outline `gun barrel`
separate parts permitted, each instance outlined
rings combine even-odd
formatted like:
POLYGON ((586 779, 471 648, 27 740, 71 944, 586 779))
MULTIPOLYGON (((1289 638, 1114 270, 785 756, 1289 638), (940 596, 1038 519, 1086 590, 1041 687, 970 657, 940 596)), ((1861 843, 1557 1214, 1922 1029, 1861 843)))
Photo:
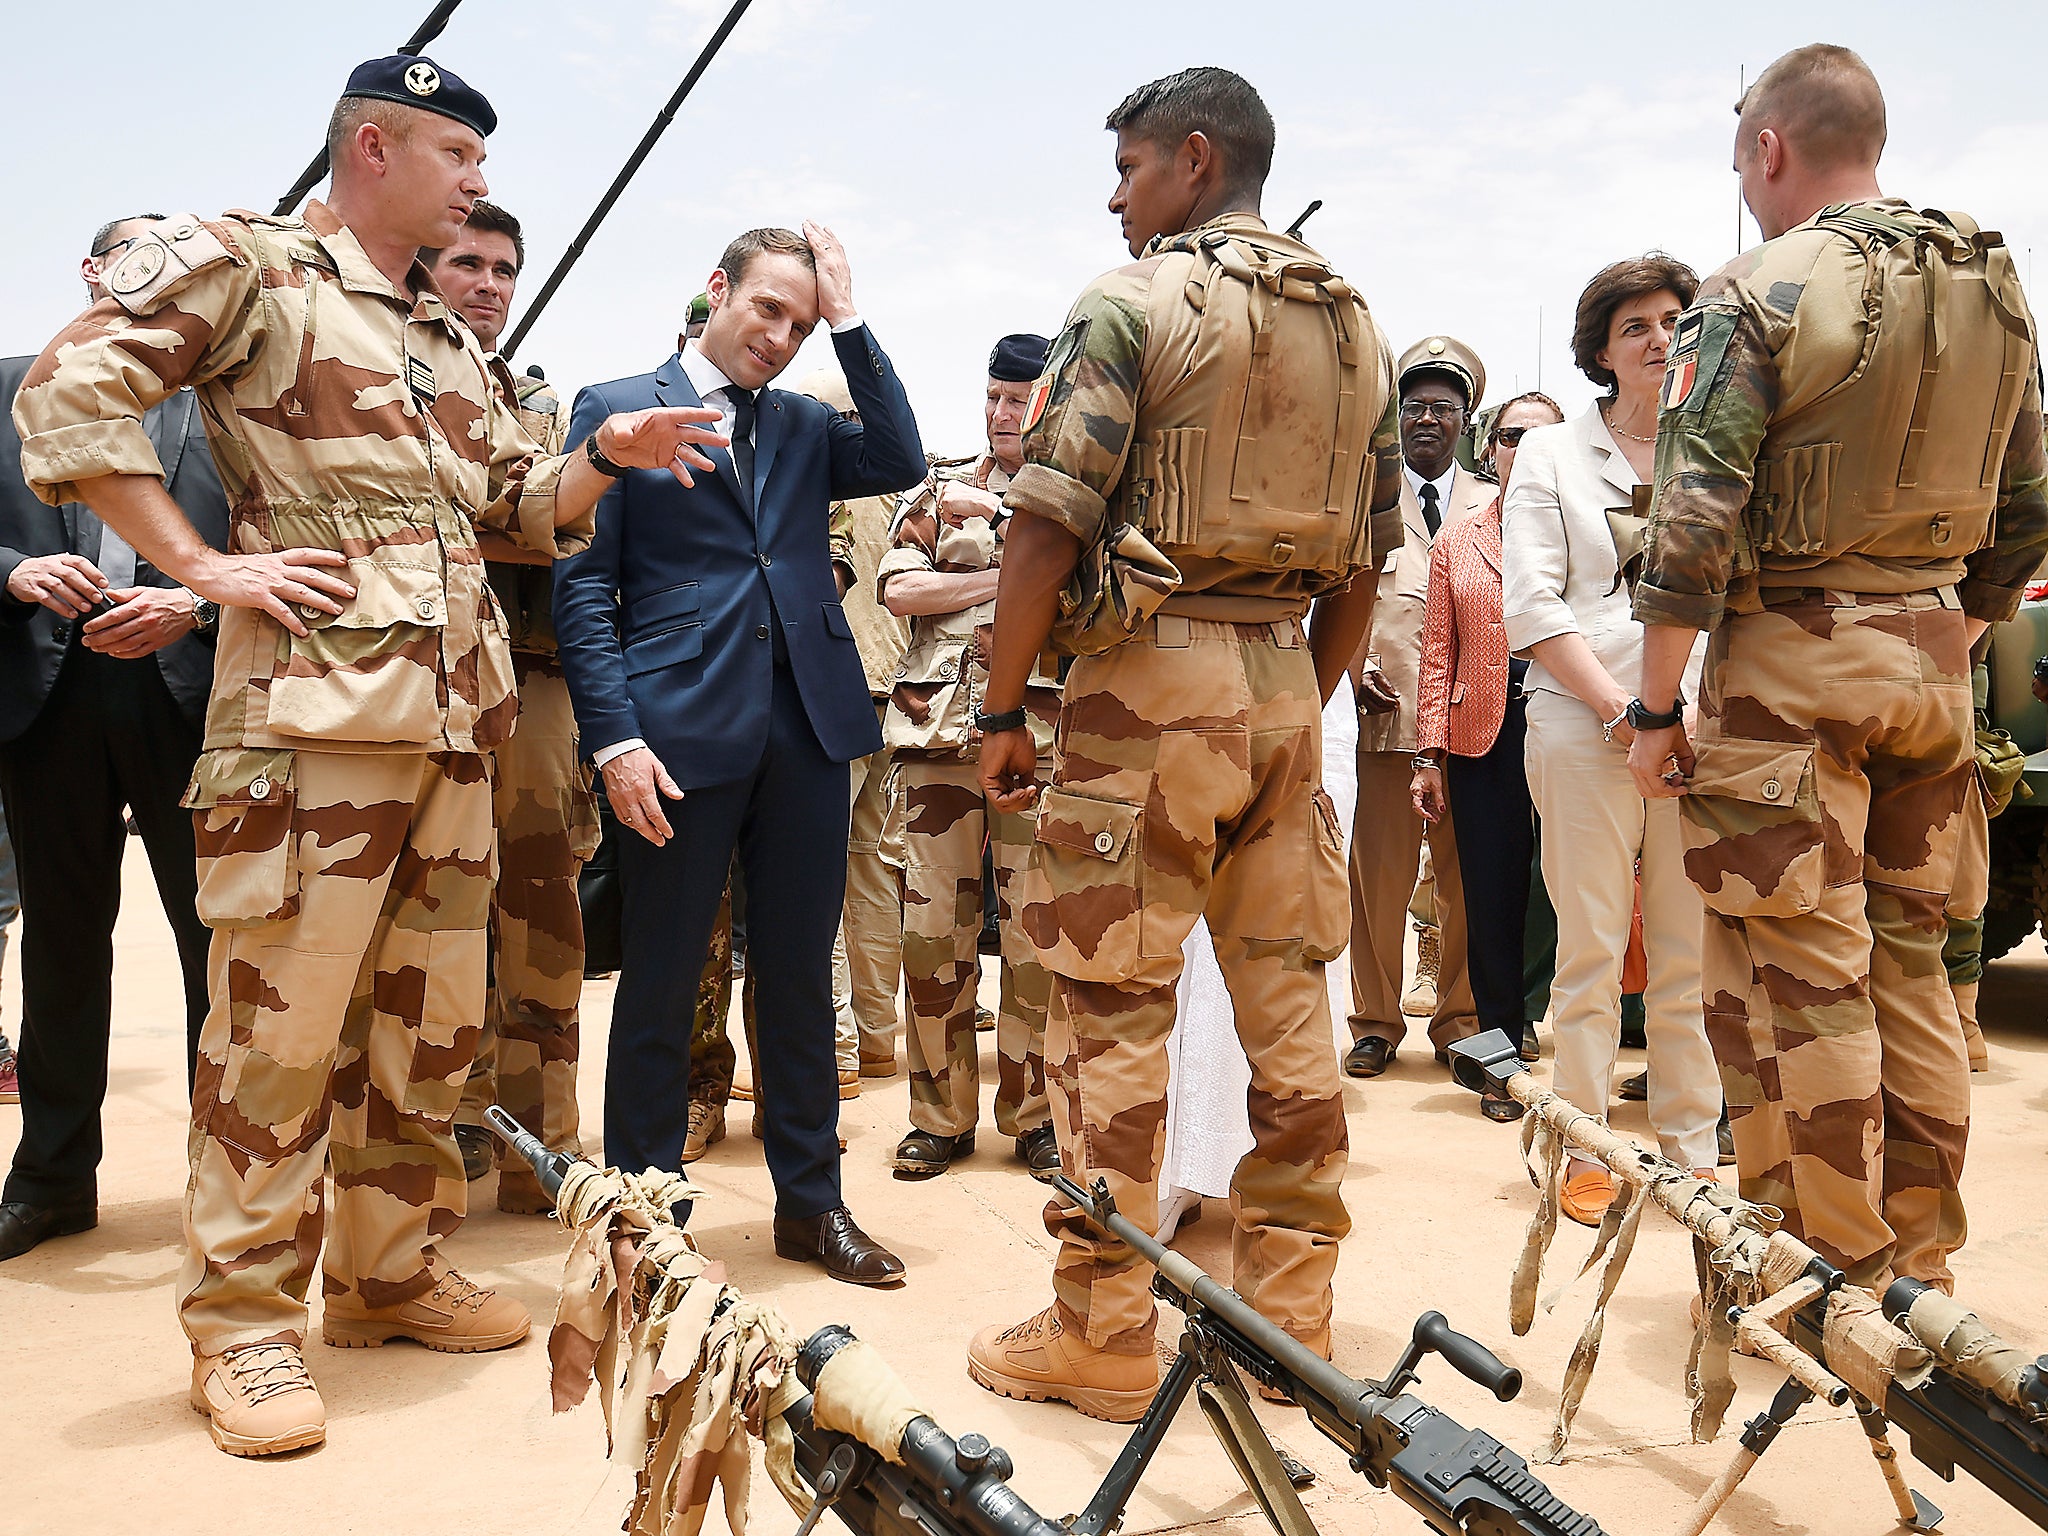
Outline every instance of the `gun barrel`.
POLYGON ((558 1199, 564 1178, 576 1159, 566 1154, 554 1152, 499 1106, 491 1105, 483 1115, 488 1127, 531 1166, 546 1196, 551 1200, 558 1199))

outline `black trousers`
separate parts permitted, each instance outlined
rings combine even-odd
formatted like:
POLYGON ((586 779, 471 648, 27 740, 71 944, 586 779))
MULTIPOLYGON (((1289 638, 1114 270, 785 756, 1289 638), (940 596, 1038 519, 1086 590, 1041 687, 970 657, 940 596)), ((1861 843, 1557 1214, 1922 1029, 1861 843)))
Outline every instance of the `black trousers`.
POLYGON ((779 1217, 818 1215, 841 1204, 838 1101, 830 957, 844 902, 849 812, 847 764, 829 758, 815 736, 790 673, 778 665, 773 674, 769 739, 762 760, 747 779, 689 790, 681 802, 664 802, 674 837, 661 849, 625 827, 619 832, 623 903, 623 958, 610 1030, 604 1112, 606 1160, 618 1168, 679 1170, 687 1130, 690 1047, 696 992, 736 848, 750 913, 749 981, 757 998, 756 1092, 779 1217))
POLYGON ((1481 757, 1447 757, 1446 784, 1465 895, 1468 972, 1481 1030, 1504 1030, 1518 1041, 1524 1020, 1524 942, 1529 910, 1531 869, 1535 853, 1535 821, 1524 761, 1525 715, 1522 699, 1512 688, 1502 729, 1492 748, 1481 757))
POLYGON ((188 1089, 201 1025, 207 1013, 209 931, 197 918, 193 814, 178 806, 200 747, 201 729, 175 703, 153 657, 121 661, 75 647, 66 657, 44 707, 21 737, 0 747, 0 792, 17 861, 23 912, 21 959, 23 1014, 19 1055, 22 1131, 3 1199, 48 1206, 96 1200, 96 1171, 102 1155, 101 1109, 107 1088, 115 925, 120 905, 125 805, 135 819, 177 947, 184 987, 188 1089))

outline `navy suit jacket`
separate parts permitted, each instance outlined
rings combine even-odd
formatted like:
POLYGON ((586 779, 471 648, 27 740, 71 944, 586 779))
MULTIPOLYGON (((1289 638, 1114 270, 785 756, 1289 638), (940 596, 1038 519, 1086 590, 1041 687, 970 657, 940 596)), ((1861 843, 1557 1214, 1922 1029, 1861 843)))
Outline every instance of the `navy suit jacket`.
MULTIPOLYGON (((63 553, 96 554, 98 536, 81 528, 80 504, 47 505, 28 489, 21 470, 21 443, 10 416, 14 396, 35 358, 26 356, 0 361, 0 589, 26 557, 63 553)), ((22 604, 0 590, 0 742, 12 742, 28 729, 43 708, 66 656, 82 646, 78 622, 62 618, 38 604, 22 604)), ((210 451, 195 395, 185 388, 145 414, 144 425, 166 473, 166 488, 208 545, 225 551, 229 536, 229 509, 210 451)), ((213 678, 216 635, 189 633, 150 656, 182 711, 196 725, 202 721, 213 678)), ((176 583, 149 567, 138 575, 138 584, 165 587, 176 583)))
MULTIPOLYGON (((801 394, 767 388, 757 398, 752 513, 743 498, 728 451, 708 450, 719 470, 686 489, 668 470, 630 470, 598 502, 594 540, 584 552, 555 564, 555 619, 560 655, 586 753, 635 737, 644 739, 683 790, 745 779, 758 767, 768 738, 773 666, 772 624, 781 625, 794 680, 812 728, 828 757, 845 762, 880 750, 881 739, 865 676, 829 561, 827 526, 832 501, 902 491, 922 481, 927 467, 909 401, 889 361, 865 326, 832 336, 859 422, 801 394)), ((660 406, 700 406, 677 355, 654 372, 581 390, 567 440, 575 447, 611 414, 660 406)))

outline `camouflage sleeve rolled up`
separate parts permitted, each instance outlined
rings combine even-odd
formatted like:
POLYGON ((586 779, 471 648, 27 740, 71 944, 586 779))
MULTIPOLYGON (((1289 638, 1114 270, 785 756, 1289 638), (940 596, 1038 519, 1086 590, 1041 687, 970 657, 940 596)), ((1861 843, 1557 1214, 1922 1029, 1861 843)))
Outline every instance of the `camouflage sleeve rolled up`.
POLYGON ((503 403, 496 390, 488 390, 488 411, 483 429, 490 450, 486 503, 472 514, 475 525, 496 530, 525 547, 561 560, 573 556, 588 546, 595 532, 595 505, 566 526, 557 524, 556 493, 567 458, 531 437, 514 408, 503 403))
POLYGON ((1131 448, 1146 330, 1144 290, 1158 257, 1107 274, 1081 295, 1049 354, 1045 372, 1034 387, 1026 411, 1023 446, 1026 463, 1004 494, 1006 507, 1056 522, 1087 546, 1098 540, 1131 448))
POLYGON ((1730 586, 1747 557, 1743 519, 1766 429, 1780 398, 1779 374, 1775 354, 1753 310, 1724 298, 1711 279, 1694 307, 1681 316, 1669 358, 1657 434, 1653 499, 1645 543, 1645 565, 1634 591, 1633 613, 1640 623, 1711 631, 1722 618, 1730 586))
POLYGON ((1992 544, 1967 558, 1965 578, 1958 588, 1961 606, 1968 616, 1995 623, 2011 619, 2017 611, 2025 587, 2039 569, 2048 546, 2048 449, 2045 445, 2042 399, 2038 372, 2029 377, 2002 464, 1992 544))

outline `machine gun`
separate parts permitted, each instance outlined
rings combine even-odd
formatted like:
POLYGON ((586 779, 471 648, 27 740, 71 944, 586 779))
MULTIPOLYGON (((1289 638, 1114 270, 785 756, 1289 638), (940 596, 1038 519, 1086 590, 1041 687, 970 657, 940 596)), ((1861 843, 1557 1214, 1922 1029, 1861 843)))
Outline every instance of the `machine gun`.
POLYGON ((1452 1330, 1439 1312, 1423 1314, 1394 1370, 1380 1382, 1355 1380, 1304 1347, 1185 1257, 1172 1252, 1118 1213, 1104 1181, 1091 1194, 1061 1174, 1051 1182, 1096 1230, 1127 1244, 1156 1270, 1152 1292, 1187 1318, 1177 1357, 1151 1406, 1086 1509, 1065 1523, 1072 1536, 1105 1536, 1116 1529, 1129 1498, 1190 1390, 1250 1491, 1280 1536, 1313 1536, 1315 1529, 1237 1378, 1239 1368, 1303 1409, 1316 1429, 1348 1453, 1352 1467, 1377 1488, 1389 1488, 1440 1536, 1603 1536, 1599 1523, 1557 1498, 1518 1455, 1482 1431, 1468 1429, 1406 1391, 1426 1354, 1436 1353, 1505 1402, 1518 1395, 1522 1377, 1480 1344, 1452 1330))
MULTIPOLYGON (((796 1536, 810 1536, 828 1509, 860 1536, 1067 1536, 1059 1527, 1043 1518, 1007 1484, 1013 1468, 1009 1454, 976 1433, 955 1439, 917 1408, 908 1391, 875 1351, 841 1325, 820 1328, 796 1350, 789 1396, 766 1416, 788 1428, 793 1473, 813 1491, 796 1536)), ((545 1193, 559 1202, 570 1172, 590 1165, 551 1150, 495 1105, 484 1116, 491 1129, 531 1165, 545 1193)), ((618 1175, 594 1174, 615 1187, 587 1190, 580 1211, 586 1223, 617 1207, 626 1190, 618 1175)), ((685 1310, 680 1298, 690 1285, 711 1280, 671 1264, 645 1290, 674 1291, 672 1317, 685 1310)), ((740 1303, 739 1294, 726 1287, 711 1314, 713 1325, 740 1303)), ((770 1471, 774 1476, 776 1435, 770 1433, 770 1471)), ((648 1479, 642 1475, 639 1498, 648 1497, 648 1479)))
MULTIPOLYGON (((1736 1459, 1701 1498, 1683 1531, 1697 1536, 1798 1408, 1817 1397, 1836 1406, 1853 1403, 1902 1523, 1913 1531, 1932 1531, 1943 1517, 1939 1508, 1906 1485, 1886 1433, 1889 1422, 1906 1431, 1914 1457, 1951 1482, 1959 1466, 2043 1530, 2048 1530, 2048 1356, 2033 1359, 1996 1336, 1958 1302, 1914 1280, 1895 1281, 1880 1303, 1811 1249, 1777 1228, 1782 1212, 1747 1202, 1632 1143, 1544 1088, 1526 1069, 1506 1032, 1494 1031, 1449 1047, 1455 1077, 1474 1091, 1489 1086, 1519 1101, 1565 1145, 1613 1170, 1632 1204, 1648 1199, 1694 1234, 1714 1290, 1752 1291, 1751 1305, 1709 1310, 1705 1326, 1731 1325, 1736 1345, 1785 1369, 1788 1379, 1769 1407, 1745 1426, 1736 1459)), ((1710 1439, 1724 1403, 1705 1417, 1710 1439)))

